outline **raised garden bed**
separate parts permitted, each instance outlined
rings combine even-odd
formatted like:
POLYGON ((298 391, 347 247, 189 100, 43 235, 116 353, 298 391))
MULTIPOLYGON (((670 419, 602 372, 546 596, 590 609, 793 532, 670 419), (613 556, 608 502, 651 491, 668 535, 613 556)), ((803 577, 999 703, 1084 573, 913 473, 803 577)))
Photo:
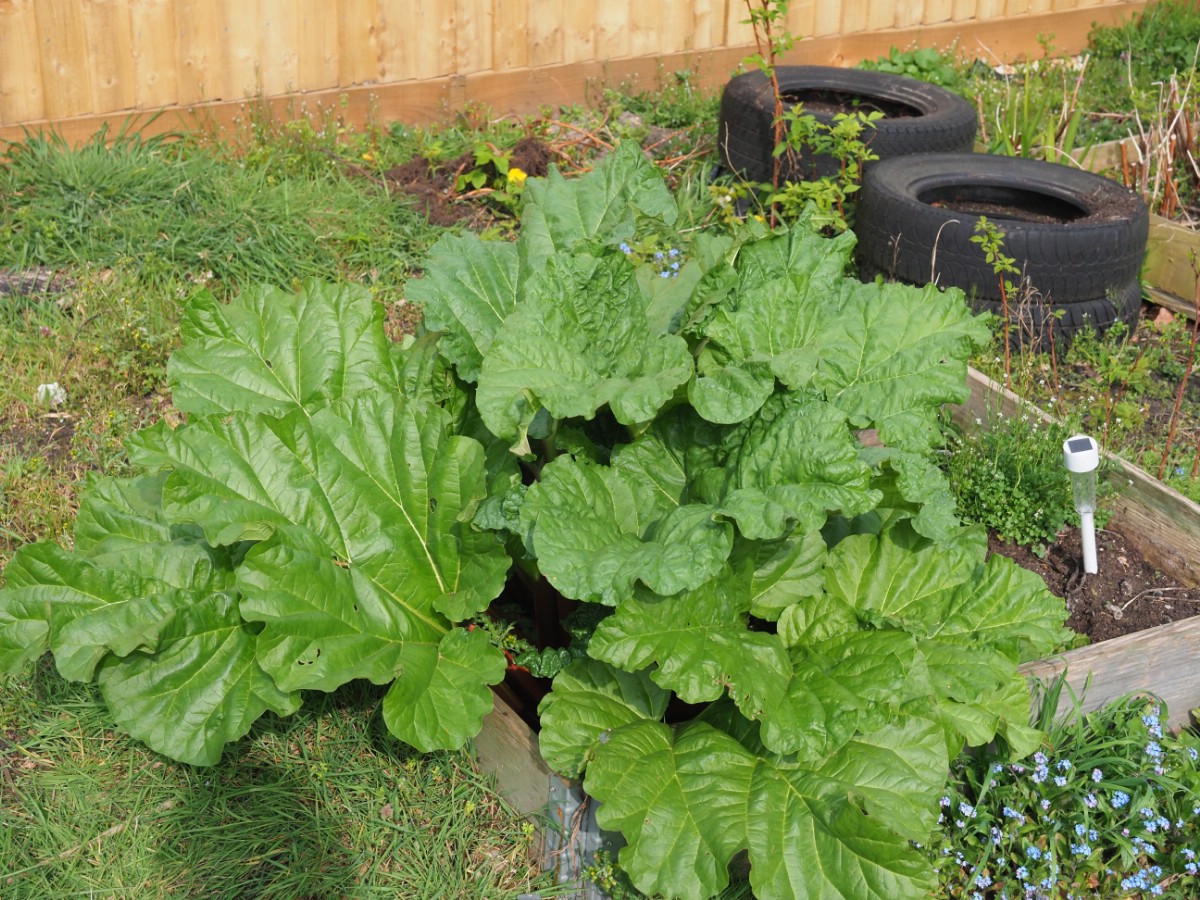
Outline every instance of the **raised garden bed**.
MULTIPOLYGON (((1083 647, 1046 660, 1026 664, 1021 670, 1031 677, 1046 680, 1066 669, 1068 686, 1084 699, 1084 710, 1094 709, 1132 690, 1144 690, 1160 696, 1168 705, 1173 728, 1187 723, 1189 711, 1200 702, 1200 669, 1194 664, 1200 645, 1200 615, 1179 621, 1083 647)), ((1200 587, 1200 506, 1143 471, 1112 456, 1113 465, 1106 475, 1116 492, 1109 502, 1113 514, 1106 528, 1116 532, 1146 559, 1182 585, 1200 587)), ((1033 414, 1049 420, 1048 414, 1022 401, 1017 395, 973 369, 969 375, 971 400, 953 410, 955 421, 964 428, 986 427, 991 415, 1033 414)), ((1063 696, 1059 711, 1067 712, 1070 696, 1063 696)))

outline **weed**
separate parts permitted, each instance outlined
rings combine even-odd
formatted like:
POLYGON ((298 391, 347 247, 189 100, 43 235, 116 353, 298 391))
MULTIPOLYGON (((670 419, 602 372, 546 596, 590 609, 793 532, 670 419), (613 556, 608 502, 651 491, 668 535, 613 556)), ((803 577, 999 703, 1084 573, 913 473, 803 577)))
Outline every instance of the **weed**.
POLYGON ((952 46, 943 51, 928 47, 913 47, 903 51, 893 46, 887 55, 873 60, 864 60, 859 65, 861 69, 906 76, 930 83, 961 93, 966 86, 967 76, 959 61, 959 54, 956 46, 952 46))
MULTIPOLYGON (((1066 524, 1078 524, 1069 480, 1062 463, 1062 442, 1072 433, 1062 424, 1042 421, 1031 412, 1009 417, 998 411, 988 427, 965 432, 949 428, 945 466, 961 517, 968 521, 982 524, 995 531, 1002 539, 1026 546, 1042 556, 1066 524)), ((1100 525, 1106 520, 1103 509, 1096 514, 1100 525)))

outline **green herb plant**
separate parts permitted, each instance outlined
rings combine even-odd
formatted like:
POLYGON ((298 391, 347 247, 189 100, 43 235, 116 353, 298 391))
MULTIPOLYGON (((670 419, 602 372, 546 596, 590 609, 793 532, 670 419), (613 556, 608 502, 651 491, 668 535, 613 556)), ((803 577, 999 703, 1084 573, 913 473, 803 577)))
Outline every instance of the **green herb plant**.
MULTIPOLYGON (((1062 444, 1073 431, 1060 423, 1042 420, 1030 412, 1007 416, 997 411, 986 429, 980 420, 969 432, 950 428, 945 466, 963 520, 987 526, 1005 540, 1025 546, 1042 556, 1064 526, 1078 522, 1068 477, 1062 463, 1062 444)), ((1101 525, 1108 517, 1100 510, 1101 525)))
POLYGON ((963 747, 1002 739, 1020 756, 1041 740, 1027 724, 1028 689, 1016 665, 1062 644, 1065 609, 1037 577, 987 553, 984 530, 956 522, 949 485, 932 461, 940 405, 965 399, 965 359, 990 336, 957 293, 846 278, 853 236, 820 237, 806 221, 789 228, 748 227, 737 237, 695 234, 676 278, 633 259, 619 246, 671 228, 680 212, 660 173, 636 145, 622 145, 582 178, 529 179, 516 242, 452 233, 437 241, 409 295, 425 307, 428 333, 401 348, 386 341, 382 309, 365 289, 306 281, 296 289, 252 288, 227 305, 203 291, 187 305, 181 344, 167 366, 175 405, 188 421, 145 429, 126 443, 139 475, 97 481, 81 503, 70 550, 48 541, 21 547, 7 566, 0 601, 0 671, 17 672, 48 650, 67 679, 96 683, 118 725, 160 753, 210 766, 266 712, 293 714, 305 690, 331 691, 356 678, 386 686, 379 706, 386 729, 420 751, 460 747, 478 731, 509 661, 485 628, 470 628, 504 591, 528 589, 534 622, 565 598, 592 610, 586 655, 563 668, 539 708, 541 753, 559 773, 582 777, 603 826, 626 837, 618 861, 640 891, 697 898, 721 892, 734 859, 748 859, 756 897, 923 898, 935 883, 931 864, 912 845, 932 829, 949 760, 963 747), (884 446, 864 448, 857 433, 875 428, 884 446), (695 712, 679 718, 673 697, 695 712))
POLYGON ((1200 739, 1190 728, 1173 735, 1163 727, 1167 711, 1157 698, 1132 694, 1085 715, 1078 711, 1054 723, 1062 680, 1049 686, 1040 708, 1040 726, 1047 729, 1046 743, 1026 762, 1015 762, 993 748, 960 756, 952 766, 950 788, 943 797, 937 826, 924 849, 937 871, 940 898, 1080 898, 1142 897, 1193 898, 1200 889, 1200 761, 1200 739))

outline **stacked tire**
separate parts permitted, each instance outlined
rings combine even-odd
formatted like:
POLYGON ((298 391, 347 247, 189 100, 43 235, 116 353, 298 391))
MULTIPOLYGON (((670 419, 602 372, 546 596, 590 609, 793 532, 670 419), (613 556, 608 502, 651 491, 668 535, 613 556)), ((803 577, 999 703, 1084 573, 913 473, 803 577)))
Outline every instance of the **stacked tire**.
MULTIPOLYGON (((829 126, 841 108, 884 112, 884 117, 862 138, 881 160, 905 155, 965 151, 972 149, 977 127, 976 111, 965 99, 943 88, 914 79, 893 74, 820 66, 777 66, 776 75, 786 109, 801 104, 804 112, 829 126)), ((723 91, 718 124, 718 142, 723 162, 732 171, 748 181, 763 183, 772 181, 775 140, 774 122, 775 98, 772 82, 761 72, 756 71, 733 77, 723 91)), ((781 158, 781 181, 798 181, 833 175, 839 170, 839 160, 826 155, 787 155, 781 158)))
POLYGON ((861 275, 867 279, 880 275, 911 283, 962 287, 975 309, 1001 315, 1007 305, 1012 345, 1047 349, 1052 341, 1064 348, 1081 329, 1105 330, 1118 321, 1135 327, 1141 306, 1140 272, 1148 234, 1149 212, 1140 198, 1120 184, 1091 173, 1036 160, 978 154, 942 154, 897 158, 876 164, 865 174, 855 224, 861 275), (1001 279, 974 238, 983 216, 1002 233, 1002 253, 1013 258, 1021 274, 1004 276, 1018 288, 1002 298, 1001 279))

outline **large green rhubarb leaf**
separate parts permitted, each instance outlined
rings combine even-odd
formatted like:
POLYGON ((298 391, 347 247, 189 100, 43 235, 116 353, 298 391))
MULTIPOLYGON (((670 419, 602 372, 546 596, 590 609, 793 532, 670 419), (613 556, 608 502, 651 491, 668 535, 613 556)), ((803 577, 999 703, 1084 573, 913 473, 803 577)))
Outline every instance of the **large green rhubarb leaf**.
MULTIPOLYGON (((0 665, 10 672, 46 649, 53 650, 60 673, 73 680, 97 680, 118 724, 159 752, 195 764, 214 764, 226 743, 243 736, 266 709, 287 715, 299 706, 300 694, 281 690, 256 662, 255 637, 238 612, 236 591, 231 589, 232 572, 219 566, 220 555, 194 541, 178 540, 164 543, 138 542, 91 559, 44 542, 21 549, 5 571, 9 586, 0 595, 0 665)), ((93 507, 104 505, 93 497, 93 507)))
POLYGON ((516 245, 508 242, 481 240, 477 235, 469 234, 444 234, 431 250, 424 277, 409 282, 407 288, 408 298, 424 305, 424 323, 427 328, 444 333, 440 343, 441 352, 454 364, 460 377, 471 382, 477 380, 482 361, 503 321, 516 306, 520 295, 520 261, 516 245))
POLYGON ((584 769, 592 747, 614 728, 644 720, 656 720, 665 712, 671 693, 655 685, 646 672, 630 673, 588 657, 571 664, 555 678, 553 691, 545 697, 539 707, 540 732, 539 743, 543 756, 556 771, 571 776, 578 776, 584 769))
POLYGON ((667 595, 703 584, 721 568, 733 544, 732 526, 715 518, 713 509, 707 505, 683 503, 680 494, 655 490, 634 471, 563 457, 543 468, 540 481, 530 488, 521 512, 523 527, 543 573, 564 596, 613 606, 630 596, 639 580, 657 593, 667 595))
POLYGON ((969 394, 966 384, 967 359, 972 350, 987 345, 991 331, 983 320, 972 315, 957 288, 942 292, 932 285, 919 290, 900 284, 863 284, 846 280, 836 316, 830 317, 819 338, 822 358, 813 384, 850 417, 855 428, 875 427, 884 444, 921 452, 941 442, 938 411, 941 404, 962 402, 969 394))
POLYGON ((798 224, 788 233, 744 247, 735 261, 739 289, 735 298, 719 306, 702 329, 710 350, 700 361, 697 377, 689 386, 689 399, 700 414, 711 421, 729 423, 741 421, 754 413, 773 391, 776 379, 790 389, 802 389, 811 383, 822 352, 821 344, 826 318, 834 312, 854 238, 849 232, 834 240, 824 239, 798 224))
POLYGON ((526 184, 519 245, 523 254, 533 267, 538 267, 548 258, 571 251, 578 243, 592 241, 611 245, 632 238, 639 214, 669 225, 674 222, 678 212, 675 202, 660 173, 635 142, 627 141, 598 163, 594 170, 583 177, 567 180, 552 167, 546 179, 530 179, 526 184))
POLYGON ((497 437, 512 442, 517 452, 528 452, 527 433, 534 418, 543 407, 553 418, 592 418, 601 407, 607 406, 620 424, 637 425, 651 420, 693 374, 692 358, 685 340, 676 335, 651 333, 647 326, 644 298, 637 285, 631 263, 612 254, 600 259, 589 256, 563 257, 548 263, 546 271, 529 283, 522 303, 503 323, 482 366, 477 395, 478 408, 487 426, 497 437))
POLYGON ((396 392, 397 380, 390 350, 383 328, 383 307, 373 302, 365 288, 348 285, 337 286, 309 280, 295 294, 271 286, 248 289, 227 305, 219 303, 209 291, 200 292, 189 302, 182 327, 183 346, 169 358, 168 373, 174 405, 183 412, 200 415, 233 412, 282 414, 297 408, 313 410, 337 399, 375 391, 396 392))
POLYGON ((602 827, 620 830, 630 841, 619 860, 640 891, 692 898, 711 898, 727 885, 729 864, 738 851, 748 850, 752 884, 758 897, 852 897, 858 900, 921 898, 931 886, 927 865, 908 840, 923 838, 931 824, 947 760, 939 728, 927 720, 913 719, 903 726, 859 737, 821 762, 807 766, 765 753, 704 720, 674 728, 649 720, 617 727, 595 746, 584 785, 602 804, 596 813, 602 827))
MULTIPOLYGON (((765 406, 743 429, 733 433, 729 441, 731 452, 724 466, 724 483, 716 500, 721 512, 735 520, 742 535, 755 539, 777 539, 795 530, 810 532, 819 530, 832 510, 851 517, 874 508, 881 495, 870 488, 871 469, 861 458, 843 413, 822 401, 778 395, 776 400, 765 406)), ((714 480, 709 477, 707 493, 712 496, 714 480)))
MULTIPOLYGON (((140 458, 173 469, 164 486, 164 509, 177 520, 201 523, 212 543, 272 537, 249 552, 237 575, 244 618, 265 623, 258 640, 260 662, 282 687, 331 689, 356 677, 386 683, 409 669, 419 672, 397 695, 411 701, 435 689, 444 700, 446 672, 454 671, 460 688, 466 671, 441 667, 436 649, 453 623, 480 612, 500 592, 509 560, 496 536, 473 530, 469 521, 486 490, 484 453, 476 441, 450 433, 450 416, 430 404, 384 395, 326 407, 311 418, 300 411, 283 418, 207 419, 171 432, 159 431, 139 446, 140 458)), ((411 729, 397 735, 419 747, 458 746, 478 728, 477 705, 439 704, 435 698, 425 705, 447 712, 448 719, 435 723, 428 710, 408 717, 396 709, 388 722, 411 729)), ((482 669, 468 669, 497 681, 502 674, 501 653, 491 646, 478 648, 482 669)))
POLYGON ((614 613, 599 624, 589 644, 589 655, 632 672, 655 665, 650 677, 657 685, 672 690, 688 704, 714 701, 728 691, 750 720, 770 714, 789 679, 792 668, 787 649, 778 635, 747 629, 749 598, 728 570, 725 577, 714 579, 699 588, 671 598, 626 599, 614 613))
POLYGON ((147 745, 173 758, 199 765, 211 765, 218 761, 226 743, 241 738, 267 709, 286 716, 300 707, 300 693, 281 691, 256 662, 254 635, 239 616, 235 596, 223 591, 183 605, 160 631, 154 653, 136 653, 122 659, 111 655, 103 661, 98 679, 104 697, 117 722, 147 745))

